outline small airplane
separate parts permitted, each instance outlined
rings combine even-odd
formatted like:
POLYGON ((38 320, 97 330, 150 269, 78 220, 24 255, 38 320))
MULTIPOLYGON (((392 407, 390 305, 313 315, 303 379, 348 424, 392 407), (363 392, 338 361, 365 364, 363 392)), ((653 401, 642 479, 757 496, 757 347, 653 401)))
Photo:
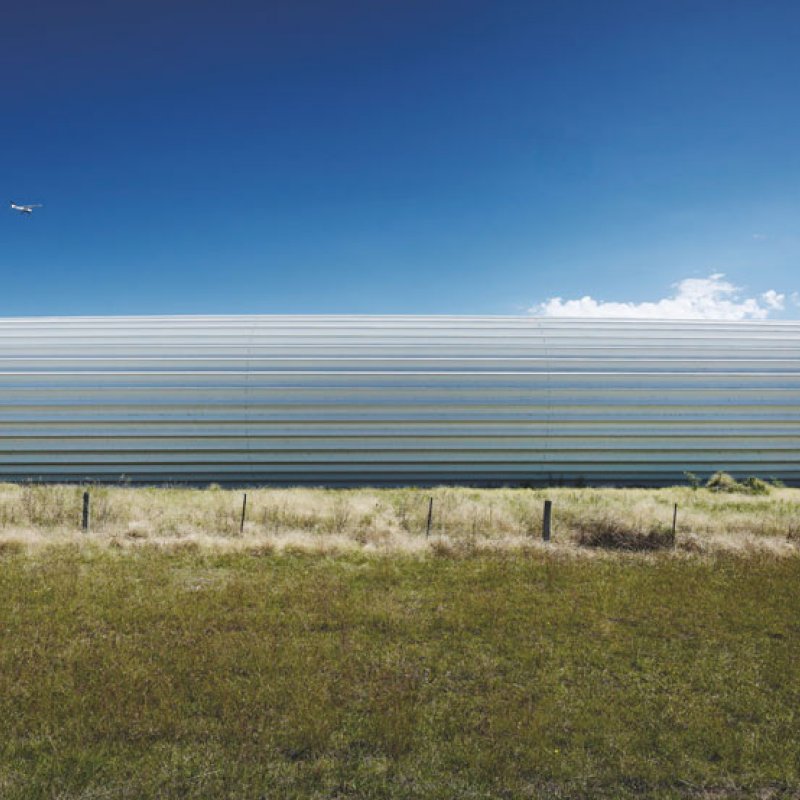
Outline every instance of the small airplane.
POLYGON ((16 204, 12 202, 10 205, 11 209, 26 214, 32 214, 34 209, 42 207, 42 204, 16 204))

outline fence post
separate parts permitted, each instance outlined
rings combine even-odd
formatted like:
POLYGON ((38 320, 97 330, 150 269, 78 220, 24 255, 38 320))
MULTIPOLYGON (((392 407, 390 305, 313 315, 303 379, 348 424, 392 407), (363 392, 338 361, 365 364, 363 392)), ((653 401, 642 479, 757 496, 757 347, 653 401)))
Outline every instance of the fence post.
POLYGON ((675 547, 676 533, 676 525, 678 505, 676 502, 674 505, 672 525, 672 546, 675 547))
POLYGON ((242 512, 241 516, 240 533, 244 533, 243 532, 245 521, 247 500, 247 495, 248 494, 244 493, 243 498, 242 512))
POLYGON ((432 521, 433 497, 430 497, 429 502, 429 506, 427 519, 426 538, 429 538, 432 521))
POLYGON ((90 499, 89 492, 87 491, 83 494, 82 517, 82 531, 88 531, 89 525, 90 503, 90 499))
POLYGON ((544 503, 543 517, 542 532, 542 538, 544 542, 549 542, 551 538, 551 524, 552 504, 552 500, 545 500, 544 503))

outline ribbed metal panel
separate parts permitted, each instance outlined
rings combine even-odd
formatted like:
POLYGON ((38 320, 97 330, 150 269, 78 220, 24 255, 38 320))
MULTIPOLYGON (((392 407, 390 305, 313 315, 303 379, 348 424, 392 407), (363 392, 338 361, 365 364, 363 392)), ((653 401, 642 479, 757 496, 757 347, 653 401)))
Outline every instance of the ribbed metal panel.
POLYGON ((489 484, 574 482, 647 484, 679 481, 686 469, 703 475, 720 468, 737 475, 775 476, 794 484, 800 482, 800 322, 671 322, 478 317, 241 317, 47 318, 0 320, 0 479, 174 482, 358 484, 455 482, 489 484))

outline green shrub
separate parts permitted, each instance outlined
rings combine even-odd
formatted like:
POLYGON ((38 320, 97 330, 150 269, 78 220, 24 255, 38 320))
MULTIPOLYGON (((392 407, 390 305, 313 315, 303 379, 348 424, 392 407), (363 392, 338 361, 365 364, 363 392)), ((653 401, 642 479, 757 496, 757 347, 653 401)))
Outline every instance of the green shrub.
POLYGON ((769 494, 770 489, 769 484, 759 478, 752 476, 747 478, 742 482, 736 481, 732 476, 724 472, 720 471, 713 474, 708 480, 706 484, 706 488, 715 492, 740 493, 755 495, 764 495, 769 494))
POLYGON ((694 490, 698 489, 701 485, 701 481, 699 477, 694 473, 690 471, 684 471, 684 475, 690 487, 694 490))
POLYGON ((720 471, 718 471, 711 476, 706 483, 706 488, 715 492, 739 492, 743 490, 742 485, 737 482, 730 474, 720 471))
POLYGON ((769 484, 763 480, 757 477, 751 476, 746 479, 743 483, 749 493, 755 495, 765 495, 769 494, 770 488, 769 484))

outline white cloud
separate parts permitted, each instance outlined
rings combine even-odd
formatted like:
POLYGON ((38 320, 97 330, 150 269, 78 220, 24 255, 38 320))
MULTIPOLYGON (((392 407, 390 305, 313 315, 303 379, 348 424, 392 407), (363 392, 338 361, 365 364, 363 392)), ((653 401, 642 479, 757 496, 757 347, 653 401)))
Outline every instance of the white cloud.
MULTIPOLYGON (((687 278, 674 285, 675 291, 672 296, 640 303, 599 301, 587 295, 578 299, 565 300, 560 297, 554 297, 529 309, 535 315, 549 317, 602 317, 668 319, 751 320, 765 319, 774 311, 784 310, 786 295, 770 289, 759 297, 743 297, 740 288, 727 281, 723 273, 715 273, 706 278, 687 278)), ((796 295, 791 295, 794 303, 796 295)))
POLYGON ((775 290, 769 290, 762 294, 762 298, 767 307, 772 310, 783 310, 785 305, 785 294, 776 292, 775 290))

